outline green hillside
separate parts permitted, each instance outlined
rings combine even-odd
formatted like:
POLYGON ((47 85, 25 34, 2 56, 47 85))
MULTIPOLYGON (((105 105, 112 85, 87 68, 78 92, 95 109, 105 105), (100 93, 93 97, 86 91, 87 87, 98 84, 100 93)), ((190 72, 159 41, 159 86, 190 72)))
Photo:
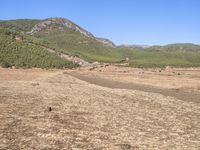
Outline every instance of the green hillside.
MULTIPOLYGON (((115 48, 106 47, 96 40, 85 36, 77 32, 62 26, 63 25, 57 24, 52 24, 49 26, 37 33, 32 36, 27 35, 23 35, 28 39, 34 43, 35 43, 48 47, 55 49, 57 51, 69 54, 76 55, 77 55, 89 61, 111 62, 118 62, 126 58, 126 53, 123 52, 125 51, 129 51, 131 50, 127 50, 121 51, 121 49, 115 48), (64 28, 64 32, 61 30, 58 28, 64 28)), ((30 31, 35 24, 43 21, 39 20, 32 20, 26 19, 24 20, 0 21, 0 27, 11 29, 15 31, 30 31)))
POLYGON ((167 66, 184 67, 199 67, 200 65, 200 46, 192 44, 170 44, 172 45, 160 46, 154 46, 144 49, 144 51, 134 51, 133 56, 134 54, 134 60, 133 58, 129 66, 142 67, 163 67, 167 66))
POLYGON ((14 66, 18 68, 29 68, 33 67, 42 68, 71 68, 76 66, 76 65, 70 62, 68 62, 55 55, 50 53, 43 48, 39 46, 31 44, 26 40, 25 39, 23 40, 24 37, 18 33, 12 32, 6 29, 1 29, 0 27, 0 65, 3 67, 10 67, 14 66))
POLYGON ((76 55, 77 55, 89 61, 112 62, 117 62, 123 59, 124 59, 123 52, 117 49, 103 46, 102 44, 95 40, 80 34, 74 31, 65 29, 68 31, 64 32, 60 31, 55 28, 55 29, 48 30, 44 30, 36 34, 34 34, 34 37, 32 37, 33 42, 42 44, 43 45, 56 49, 58 51, 69 54, 76 55))
POLYGON ((30 19, 19 19, 15 20, 11 20, 5 21, 0 20, 0 28, 8 28, 8 29, 20 32, 26 32, 31 30, 35 25, 41 21, 42 20, 30 19))
MULTIPOLYGON (((186 67, 200 67, 200 46, 192 44, 174 44, 163 46, 154 46, 143 49, 139 48, 118 47, 114 48, 105 46, 94 38, 89 37, 82 34, 59 23, 53 23, 49 25, 35 33, 31 35, 23 34, 26 40, 26 43, 20 41, 14 41, 13 48, 15 44, 18 45, 24 44, 27 46, 20 46, 23 47, 35 47, 32 49, 35 49, 34 53, 36 52, 47 53, 40 45, 54 49, 56 51, 64 53, 78 56, 86 60, 91 62, 95 61, 104 62, 118 63, 128 57, 130 59, 129 66, 136 67, 163 67, 167 66, 186 67), (31 43, 35 45, 28 44, 27 43, 31 43), (39 50, 42 49, 42 51, 39 50)), ((37 23, 41 23, 47 20, 31 20, 27 19, 24 20, 0 21, 0 27, 7 28, 17 32, 26 32, 30 31, 37 23)), ((1 41, 1 45, 7 46, 1 41)), ((34 61, 31 66, 34 66, 34 61)), ((16 62, 18 59, 16 56, 16 62)), ((43 59, 42 57, 37 59, 43 59)), ((63 60, 58 59, 62 62, 63 60)), ((52 57, 57 57, 53 55, 52 57)))
POLYGON ((152 51, 161 51, 174 52, 178 52, 176 51, 182 52, 186 51, 199 52, 200 50, 200 46, 198 45, 193 44, 189 43, 179 43, 177 44, 172 44, 164 46, 153 46, 145 49, 145 50, 152 51))
POLYGON ((181 67, 199 67, 200 65, 200 50, 199 52, 187 51, 147 51, 135 51, 137 50, 133 51, 133 56, 130 63, 130 66, 139 67, 148 67, 146 68, 153 67, 164 67, 168 66, 181 67))

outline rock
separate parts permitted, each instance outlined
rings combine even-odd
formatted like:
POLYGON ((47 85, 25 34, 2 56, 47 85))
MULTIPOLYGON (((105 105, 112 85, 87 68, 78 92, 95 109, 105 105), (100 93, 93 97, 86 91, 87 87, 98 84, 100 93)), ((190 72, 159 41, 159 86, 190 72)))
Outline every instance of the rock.
POLYGON ((138 146, 132 146, 128 144, 117 144, 116 146, 115 144, 114 150, 139 150, 138 146))
POLYGON ((52 110, 52 108, 50 107, 48 107, 48 111, 51 112, 52 110))

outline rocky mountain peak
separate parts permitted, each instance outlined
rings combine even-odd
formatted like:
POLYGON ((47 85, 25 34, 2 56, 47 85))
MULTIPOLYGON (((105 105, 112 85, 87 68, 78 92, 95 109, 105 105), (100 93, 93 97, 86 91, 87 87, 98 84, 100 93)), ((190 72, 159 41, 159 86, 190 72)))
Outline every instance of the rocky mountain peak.
POLYGON ((34 34, 41 31, 43 29, 44 29, 49 26, 54 25, 58 25, 60 28, 61 29, 65 30, 62 28, 65 27, 72 30, 80 33, 88 37, 93 38, 95 37, 89 32, 77 25, 71 21, 67 19, 63 18, 47 18, 49 19, 44 19, 46 20, 42 21, 34 26, 30 32, 26 32, 29 34, 34 34))
POLYGON ((111 47, 115 47, 115 44, 109 40, 102 38, 97 38, 91 33, 81 27, 80 26, 65 18, 50 18, 46 19, 40 22, 33 27, 31 31, 27 32, 27 34, 31 34, 32 35, 41 31, 46 28, 51 26, 52 25, 56 25, 59 27, 57 28, 63 31, 67 31, 65 30, 68 29, 78 32, 83 35, 93 39, 101 43, 106 46, 111 47))

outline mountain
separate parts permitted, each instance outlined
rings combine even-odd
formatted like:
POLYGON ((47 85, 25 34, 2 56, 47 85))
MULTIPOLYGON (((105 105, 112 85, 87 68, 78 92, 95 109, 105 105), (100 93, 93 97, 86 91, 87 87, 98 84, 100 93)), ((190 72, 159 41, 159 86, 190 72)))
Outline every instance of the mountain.
MULTIPOLYGON (((41 65, 42 57, 37 57, 45 53, 49 57, 44 57, 45 61, 47 61, 50 67, 55 66, 55 61, 50 64, 50 60, 56 60, 60 62, 57 64, 62 64, 64 58, 66 63, 70 63, 69 61, 78 62, 78 64, 87 64, 95 61, 111 63, 119 63, 129 57, 129 66, 140 67, 157 67, 172 66, 191 67, 200 66, 200 46, 198 45, 188 43, 172 44, 164 46, 129 45, 116 46, 113 42, 107 39, 95 37, 93 34, 67 19, 61 18, 49 18, 42 20, 22 19, 14 20, 0 21, 0 28, 3 28, 12 33, 8 36, 3 33, 0 34, 2 40, 0 44, 1 52, 0 62, 7 62, 16 65, 15 61, 20 61, 20 64, 27 66, 45 67, 38 64, 35 59, 37 58, 41 65), (16 58, 14 55, 10 56, 9 52, 18 56, 16 58), (5 45, 4 41, 10 41, 5 45), (12 45, 18 45, 17 48, 12 45), (22 52, 18 50, 22 48, 22 52), (14 59, 9 60, 10 57, 14 59), (25 58, 26 55, 28 59, 25 58)), ((56 65, 57 68, 65 67, 65 65, 56 65)), ((72 66, 74 63, 71 62, 72 66)))
POLYGON ((47 28, 54 26, 59 26, 59 30, 64 31, 71 30, 77 32, 78 32, 83 35, 102 43, 104 45, 110 47, 115 47, 115 44, 111 41, 107 39, 103 38, 98 38, 96 37, 91 33, 84 29, 78 25, 67 19, 63 18, 47 18, 49 19, 42 20, 38 20, 22 19, 6 21, 0 21, 0 27, 7 28, 17 31, 25 32, 32 35, 41 31, 47 28))
POLYGON ((116 51, 114 43, 109 40, 102 38, 98 38, 86 30, 84 29, 72 22, 67 19, 61 18, 50 18, 39 22, 39 23, 35 24, 31 30, 25 33, 31 36, 31 40, 35 43, 40 44, 44 46, 52 48, 59 52, 60 52, 81 57, 89 61, 93 61, 114 62, 119 61, 124 58, 122 54, 117 49, 116 51))
POLYGON ((74 23, 73 22, 63 18, 47 18, 49 19, 42 20, 20 19, 14 20, 0 21, 0 28, 4 28, 8 29, 12 31, 21 33, 32 43, 48 48, 54 49, 56 52, 65 54, 70 55, 77 56, 90 62, 94 61, 107 62, 117 62, 125 58, 124 54, 120 50, 116 49, 114 43, 109 40, 101 38, 97 38, 92 34, 74 23))
POLYGON ((171 44, 163 46, 154 46, 148 47, 144 50, 153 51, 163 51, 167 52, 166 51, 170 52, 181 51, 200 52, 200 45, 197 45, 189 43, 178 43, 174 44, 171 44))
POLYGON ((27 34, 31 34, 32 35, 41 31, 42 30, 46 29, 44 28, 53 27, 51 26, 55 25, 59 26, 59 30, 64 31, 65 33, 65 29, 69 29, 80 33, 88 37, 96 39, 95 38, 90 32, 89 32, 79 26, 67 19, 61 18, 50 18, 45 20, 38 22, 40 23, 35 24, 33 28, 32 27, 31 31, 27 32, 27 34))
POLYGON ((151 46, 145 45, 138 45, 134 44, 136 45, 132 44, 134 45, 125 44, 117 46, 123 48, 137 49, 143 50, 149 47, 151 46))

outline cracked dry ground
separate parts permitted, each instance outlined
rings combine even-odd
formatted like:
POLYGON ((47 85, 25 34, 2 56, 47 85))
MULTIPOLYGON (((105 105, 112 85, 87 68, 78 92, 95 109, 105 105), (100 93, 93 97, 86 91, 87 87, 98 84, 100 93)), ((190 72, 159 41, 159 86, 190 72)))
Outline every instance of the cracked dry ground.
MULTIPOLYGON (((160 94, 139 91, 135 90, 115 89, 108 88, 95 85, 82 81, 60 71, 48 72, 42 76, 41 75, 25 78, 34 73, 24 71, 18 75, 22 76, 14 78, 13 76, 17 76, 19 71, 11 71, 11 75, 13 79, 9 79, 9 75, 0 79, 0 150, 9 149, 17 150, 21 149, 30 150, 34 149, 41 150, 59 149, 74 150, 86 149, 91 150, 119 150, 170 149, 191 150, 200 148, 200 104, 198 103, 184 101, 171 97, 164 96, 160 94), (48 111, 48 107, 52 107, 52 111, 48 111)), ((44 70, 37 74, 44 74, 44 70)))

